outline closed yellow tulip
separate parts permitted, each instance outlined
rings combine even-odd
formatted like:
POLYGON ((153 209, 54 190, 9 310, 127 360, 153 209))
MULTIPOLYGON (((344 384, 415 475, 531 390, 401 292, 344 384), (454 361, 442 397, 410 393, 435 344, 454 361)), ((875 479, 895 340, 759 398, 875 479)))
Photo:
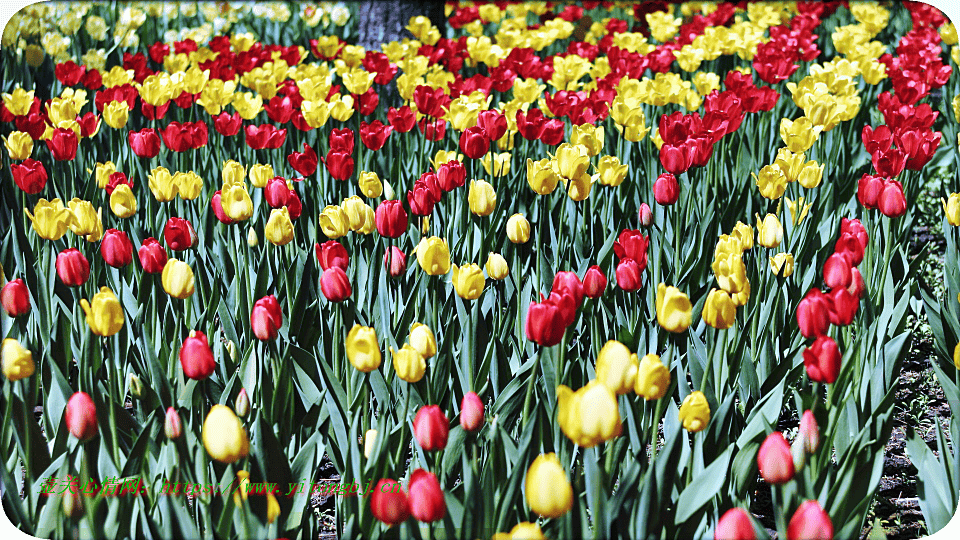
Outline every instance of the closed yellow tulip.
POLYGON ((264 229, 264 235, 266 239, 275 245, 281 246, 286 244, 293 240, 294 236, 293 225, 287 207, 283 207, 278 209, 273 209, 267 222, 264 229))
POLYGON ((793 274, 794 268, 794 258, 792 254, 788 253, 779 253, 774 256, 769 258, 771 270, 777 275, 783 277, 788 277, 793 274))
POLYGON ((392 355, 394 368, 397 374, 400 379, 410 383, 415 383, 421 380, 424 376, 426 365, 424 358, 411 344, 407 343, 398 351, 390 347, 392 355))
POLYGON ((256 164, 251 167, 249 175, 252 186, 259 188, 263 188, 267 185, 268 181, 276 176, 273 168, 271 164, 256 164))
POLYGON ((456 265, 452 265, 452 280, 456 293, 462 298, 468 300, 474 300, 480 297, 483 290, 485 282, 482 270, 477 264, 471 264, 460 267, 456 265))
POLYGON ((222 182, 225 185, 234 185, 243 186, 246 175, 245 167, 240 163, 233 160, 229 160, 223 164, 221 172, 222 182))
POLYGON ((953 355, 953 360, 955 365, 958 370, 960 370, 960 343, 958 343, 954 350, 953 355))
POLYGON ((598 380, 592 380, 585 386, 575 392, 563 385, 557 386, 558 414, 558 422, 564 434, 579 446, 587 448, 619 436, 622 428, 616 397, 613 391, 598 380))
POLYGON ((736 317, 736 307, 728 292, 721 289, 712 289, 708 295, 702 311, 702 317, 705 322, 712 327, 719 329, 726 329, 732 326, 736 317))
POLYGON ((752 249, 754 242, 754 233, 753 228, 749 225, 738 221, 733 231, 732 236, 739 240, 741 251, 746 251, 752 249))
POLYGON ((169 258, 162 271, 161 278, 162 285, 166 293, 175 298, 180 299, 185 299, 192 295, 195 291, 195 280, 193 270, 187 263, 174 258, 169 258))
POLYGON ((415 349, 426 359, 433 357, 437 351, 437 345, 435 336, 429 327, 416 321, 410 328, 410 333, 409 340, 411 345, 415 349))
POLYGON ((659 324, 668 331, 676 333, 685 331, 691 323, 692 311, 692 306, 688 296, 675 287, 659 283, 656 299, 656 311, 659 324))
POLYGON ((941 197, 941 200, 945 216, 949 224, 953 226, 960 226, 960 194, 952 192, 946 200, 941 197))
POLYGON ((552 518, 560 517, 569 511, 573 502, 573 491, 566 474, 555 452, 538 456, 531 465, 526 475, 524 488, 527 502, 532 511, 543 517, 552 518))
POLYGON ((148 187, 158 202, 168 202, 174 199, 178 193, 178 185, 173 181, 173 177, 168 169, 164 167, 158 167, 150 171, 148 178, 148 187))
POLYGON ((184 200, 193 200, 199 197, 203 186, 203 180, 194 172, 191 171, 187 172, 178 172, 173 175, 172 181, 176 186, 179 197, 184 200))
POLYGON ((363 439, 364 449, 364 454, 365 458, 369 458, 376 446, 376 441, 378 433, 376 429, 370 429, 365 432, 363 439))
POLYGON ((695 391, 686 397, 683 401, 679 410, 679 418, 684 428, 691 432, 696 432, 701 431, 707 427, 710 417, 710 410, 709 405, 704 394, 699 391, 695 391))
POLYGON ((272 524, 276 519, 280 515, 281 511, 280 507, 275 495, 274 495, 272 491, 267 492, 267 523, 272 524))
POLYGON ((239 419, 229 407, 217 404, 211 408, 203 424, 202 431, 202 438, 205 449, 212 458, 223 463, 233 463, 249 454, 249 441, 248 436, 239 419))
POLYGON ((242 185, 229 185, 225 184, 221 192, 221 205, 225 214, 231 219, 235 221, 243 221, 250 218, 253 213, 253 205, 249 194, 242 185))
POLYGON ((380 367, 381 361, 381 354, 378 343, 375 329, 370 327, 366 327, 355 324, 348 334, 346 341, 346 351, 348 359, 353 366, 360 372, 368 373, 380 367))
POLYGON ((496 194, 492 186, 487 182, 483 180, 471 180, 468 196, 468 201, 471 212, 478 216, 486 216, 492 213, 496 205, 496 194))
POLYGON ((366 209, 368 207, 359 196, 353 196, 344 200, 340 206, 347 218, 350 230, 357 232, 364 228, 366 220, 366 209))
POLYGON ((0 349, 0 356, 2 356, 2 371, 5 377, 11 381, 17 381, 32 376, 35 371, 35 364, 32 357, 32 353, 21 345, 18 340, 11 338, 5 338, 2 343, 2 349, 0 349))
POLYGON ((40 237, 49 240, 59 240, 66 232, 76 219, 73 213, 68 209, 64 207, 61 200, 57 198, 50 201, 41 198, 36 204, 32 215, 25 207, 24 211, 31 221, 34 229, 40 237))
POLYGON ((768 248, 775 248, 779 246, 783 237, 783 227, 776 215, 767 213, 761 221, 759 214, 756 215, 757 221, 757 243, 762 246, 768 248))
POLYGON ((637 355, 633 353, 621 342, 614 340, 610 340, 599 351, 596 363, 596 379, 618 395, 625 394, 633 390, 638 370, 638 362, 637 355))
POLYGON ((346 215, 341 207, 336 205, 329 205, 324 208, 319 217, 319 222, 321 229, 326 236, 332 239, 340 238, 346 234, 349 230, 349 222, 346 215))
POLYGON ((489 278, 496 280, 501 280, 505 278, 509 275, 509 268, 505 259, 501 254, 491 252, 488 256, 488 258, 484 268, 486 271, 489 278))
POLYGON ((99 213, 95 210, 90 202, 82 200, 78 198, 74 198, 68 203, 70 210, 74 216, 73 223, 69 223, 69 228, 74 234, 86 237, 88 241, 94 241, 99 240, 103 233, 103 225, 99 213))
POLYGON ((527 158, 527 181, 533 191, 540 195, 545 195, 553 192, 556 188, 560 180, 558 173, 553 170, 550 159, 544 159, 537 161, 527 158))
POLYGON ((521 214, 518 213, 511 216, 507 222, 507 235, 509 240, 513 243, 518 244, 522 244, 529 241, 531 229, 529 221, 521 214))
POLYGON ((129 113, 129 109, 125 101, 111 101, 103 108, 103 119, 106 124, 112 128, 117 129, 123 128, 127 124, 129 113))
POLYGON ((122 309, 118 299, 108 287, 102 287, 98 293, 94 295, 92 303, 83 298, 79 301, 85 314, 88 325, 93 333, 100 336, 110 336, 115 334, 122 328, 124 321, 122 309))
POLYGON ((119 184, 110 196, 109 202, 111 210, 118 218, 128 218, 134 216, 137 211, 137 201, 129 185, 125 184, 119 184))
POLYGON ((720 253, 716 257, 711 267, 721 288, 729 293, 734 294, 743 290, 749 283, 746 274, 746 267, 742 259, 742 253, 720 253))
POLYGON ((536 523, 522 522, 513 527, 509 533, 495 533, 491 540, 547 540, 540 528, 536 523))
POLYGON ((97 163, 95 169, 95 175, 98 186, 101 189, 105 189, 109 182, 109 178, 113 173, 117 172, 115 164, 109 161, 105 163, 97 163))
POLYGON ((422 269, 429 275, 443 275, 450 271, 450 258, 449 249, 446 240, 435 237, 423 237, 415 249, 418 262, 422 269))
POLYGON ((14 131, 9 136, 4 138, 4 143, 11 160, 25 160, 29 158, 32 152, 33 146, 33 140, 29 133, 18 131, 14 131))
POLYGON ((657 400, 664 397, 670 385, 671 378, 669 369, 663 364, 659 355, 653 354, 647 354, 640 360, 637 375, 635 382, 634 391, 646 400, 657 400))
POLYGON ((359 174, 358 183, 361 191, 367 198, 375 198, 380 196, 383 192, 383 185, 375 172, 370 172, 366 171, 359 174))

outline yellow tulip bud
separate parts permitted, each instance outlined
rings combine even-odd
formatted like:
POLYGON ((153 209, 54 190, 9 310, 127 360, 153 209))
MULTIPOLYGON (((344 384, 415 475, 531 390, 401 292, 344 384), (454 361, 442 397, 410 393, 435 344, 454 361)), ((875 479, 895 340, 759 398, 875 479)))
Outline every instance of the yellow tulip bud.
POLYGON ((496 205, 496 194, 492 186, 487 182, 483 180, 471 180, 468 196, 468 201, 471 212, 478 216, 486 216, 492 213, 496 205))
POLYGON ((639 362, 634 388, 635 392, 646 400, 657 400, 663 398, 669 388, 671 379, 669 369, 663 364, 659 355, 653 354, 647 354, 639 362))
POLYGON ((365 327, 355 324, 348 334, 346 341, 346 351, 348 359, 353 366, 360 372, 368 373, 380 367, 381 361, 381 354, 378 343, 375 329, 370 327, 365 327))
POLYGON ((162 272, 161 277, 162 285, 166 293, 175 298, 183 300, 192 295, 195 291, 195 280, 192 268, 186 263, 173 258, 167 260, 162 272))
POLYGON ((471 264, 461 267, 454 264, 452 267, 452 280, 456 293, 462 298, 468 300, 474 300, 480 297, 483 290, 485 283, 484 277, 481 268, 476 264, 471 264))
POLYGON ((501 280, 507 277, 509 273, 509 268, 506 261, 502 255, 492 252, 488 255, 488 259, 484 267, 489 278, 496 280, 501 280))
POLYGON ((527 502, 532 511, 543 517, 552 518, 560 517, 569 511, 573 502, 573 491, 566 474, 555 453, 539 455, 531 465, 526 475, 524 488, 527 502))
POLYGON ((685 331, 691 323, 692 306, 688 296, 675 287, 659 283, 656 299, 656 311, 659 324, 665 329, 671 332, 677 333, 685 331))
POLYGON ((378 176, 375 172, 361 172, 358 181, 361 192, 368 198, 372 198, 379 197, 383 192, 383 186, 378 176))
POLYGON ((225 185, 236 185, 243 187, 246 174, 245 168, 240 163, 233 160, 229 160, 223 164, 221 174, 222 172, 222 183, 225 185))
POLYGON ((433 357, 437 351, 437 345, 435 336, 429 327, 416 321, 410 328, 410 333, 409 340, 411 345, 426 359, 433 357))
POLYGON ((267 222, 264 229, 264 234, 266 239, 275 245, 281 246, 286 244, 293 240, 294 232, 288 209, 285 205, 284 207, 277 209, 273 209, 267 222))
POLYGON ((691 432, 696 432, 701 431, 707 427, 710 417, 710 409, 704 394, 699 391, 695 391, 686 397, 683 401, 679 410, 679 418, 684 428, 691 432))
POLYGON ((487 153, 481 159, 481 163, 486 173, 497 178, 505 176, 510 172, 510 161, 512 154, 508 152, 493 154, 487 153))
POLYGON ((618 341, 610 340, 600 349, 596 363, 596 379, 618 395, 630 392, 634 387, 638 369, 637 355, 633 353, 624 345, 618 341))
POLYGON ((423 237, 415 249, 418 262, 422 269, 429 275, 443 275, 450 271, 450 257, 449 248, 446 241, 436 237, 423 237))
POLYGON ((407 343, 399 351, 392 348, 390 348, 393 358, 393 365, 397 374, 400 379, 410 383, 415 383, 421 380, 424 376, 426 365, 424 358, 413 346, 407 343))
POLYGON ((615 393, 609 388, 596 379, 575 392, 563 385, 557 386, 558 412, 558 422, 565 435, 578 445, 587 448, 619 436, 622 428, 615 393))
POLYGON ((709 325, 718 329, 726 329, 732 326, 736 317, 736 307, 729 294, 724 290, 712 289, 708 295, 702 311, 702 319, 709 325))
POLYGON ((103 232, 103 228, 100 216, 89 201, 85 201, 78 198, 74 198, 68 203, 70 210, 74 216, 73 222, 69 224, 70 230, 76 235, 85 237, 92 236, 99 238, 103 232))
POLYGON ((256 247, 259 243, 259 239, 255 229, 251 227, 248 231, 247 240, 248 246, 252 247, 256 247))
POLYGON ((125 184, 121 184, 116 187, 111 195, 109 201, 111 210, 118 218, 128 218, 134 216, 137 211, 137 202, 129 185, 125 184))
POLYGON ((35 371, 35 364, 33 360, 31 352, 22 347, 18 340, 11 338, 5 338, 2 343, 2 349, 0 349, 0 356, 2 356, 2 371, 5 377, 11 381, 17 381, 32 376, 35 371))
POLYGON ((378 434, 377 430, 373 429, 368 429, 365 433, 363 440, 364 448, 364 454, 365 458, 369 458, 371 454, 375 448, 376 444, 376 439, 378 434))
POLYGON ((93 298, 92 304, 85 299, 80 300, 81 307, 86 315, 86 320, 92 332, 100 336, 110 336, 115 334, 122 328, 124 321, 123 312, 119 301, 113 292, 108 287, 103 287, 93 298))
POLYGON ((775 248, 779 246, 783 237, 783 228, 777 216, 773 214, 767 214, 762 220, 757 213, 757 243, 762 246, 768 248, 775 248))
POLYGON ((249 441, 248 436, 239 419, 229 407, 217 404, 211 408, 203 424, 202 431, 202 438, 205 449, 212 458, 223 463, 233 463, 249 454, 249 441))
POLYGON ((771 270, 777 275, 783 277, 789 277, 794 272, 794 258, 792 254, 788 253, 779 253, 769 259, 771 270))

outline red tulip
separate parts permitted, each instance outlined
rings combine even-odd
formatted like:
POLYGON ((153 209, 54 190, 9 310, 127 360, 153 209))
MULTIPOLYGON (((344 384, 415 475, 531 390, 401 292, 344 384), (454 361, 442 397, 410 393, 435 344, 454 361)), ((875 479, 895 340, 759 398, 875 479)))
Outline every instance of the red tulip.
POLYGON ((436 475, 423 469, 416 469, 411 475, 409 483, 409 504, 412 516, 419 521, 427 523, 442 520, 446 513, 446 507, 443 493, 436 475))
POLYGON ((832 324, 839 326, 845 326, 852 323, 859 306, 859 298, 845 288, 835 288, 829 294, 831 302, 830 320, 832 324))
POLYGON ((133 246, 126 233, 115 229, 109 229, 104 233, 100 248, 102 257, 107 264, 118 269, 132 263, 133 251, 133 246))
POLYGON ((642 286, 642 271, 637 263, 632 259, 623 259, 617 265, 615 273, 618 286, 625 291, 632 291, 639 290, 642 286))
POLYGON ((642 226, 646 228, 651 227, 653 220, 652 210, 647 203, 641 203, 638 214, 639 221, 642 226))
POLYGON ((804 451, 808 454, 813 454, 817 449, 819 445, 819 428, 815 417, 811 410, 806 410, 803 414, 799 426, 799 430, 797 438, 802 441, 804 451))
POLYGON ((15 124, 18 130, 28 133, 34 140, 39 140, 46 130, 46 117, 37 112, 31 112, 24 116, 15 117, 15 124))
POLYGON ((531 109, 525 113, 519 109, 516 114, 517 128, 522 137, 528 140, 537 140, 541 137, 546 121, 546 119, 540 109, 531 109))
POLYGON ((452 160, 440 165, 437 170, 436 175, 440 188, 445 192, 449 192, 456 188, 464 186, 465 184, 466 171, 464 166, 460 161, 452 160))
POLYGON ((799 505, 788 525, 787 540, 813 540, 832 539, 834 533, 832 521, 816 500, 807 500, 799 505))
POLYGON ((436 175, 432 173, 425 173, 422 177, 415 182, 413 188, 407 194, 407 200, 413 215, 428 216, 432 213, 435 204, 439 202, 442 191, 439 186, 436 175))
POLYGON ((670 173, 665 173, 660 175, 654 183, 653 188, 654 197, 657 203, 664 205, 671 205, 677 202, 679 196, 680 188, 679 184, 675 176, 670 173))
POLYGON ((409 106, 405 105, 399 109, 390 107, 387 114, 388 121, 395 131, 399 133, 405 133, 411 131, 416 124, 416 116, 413 110, 409 106))
POLYGON ((164 228, 164 239, 167 245, 174 251, 182 251, 196 246, 198 239, 195 231, 192 225, 188 220, 177 217, 171 217, 167 222, 164 228))
POLYGON ((871 155, 871 159, 873 166, 879 176, 887 178, 893 178, 899 175, 904 169, 907 163, 908 155, 905 151, 899 148, 894 148, 886 150, 879 150, 871 155))
POLYGON ((602 295, 607 285, 607 279, 598 265, 592 265, 585 274, 582 282, 585 296, 592 298, 597 298, 602 295))
POLYGON ((900 182, 891 180, 886 182, 877 199, 877 206, 882 214, 889 217, 898 217, 904 215, 906 211, 906 201, 902 186, 900 182))
POLYGON ((282 312, 279 303, 274 295, 270 295, 257 300, 251 312, 251 325, 254 335, 261 340, 271 340, 277 337, 279 328, 282 326, 282 312))
POLYGON ((869 241, 869 237, 864 227, 859 219, 852 219, 842 218, 841 221, 840 231, 841 235, 845 233, 850 233, 856 236, 861 246, 864 251, 869 241))
POLYGON ((757 463, 762 477, 768 484, 784 484, 793 478, 795 470, 790 447, 780 431, 769 434, 761 445, 757 457, 757 463))
POLYGON ((89 262, 83 254, 76 248, 68 248, 58 254, 56 261, 56 268, 58 276, 63 283, 68 286, 79 286, 86 282, 89 276, 90 270, 89 262))
POLYGON ((239 113, 235 113, 231 115, 223 111, 222 113, 214 117, 214 127, 217 132, 225 136, 233 136, 237 134, 242 126, 243 120, 239 113))
POLYGON ((16 279, 9 282, 0 289, 0 303, 7 314, 11 317, 15 317, 29 313, 30 309, 30 305, 29 290, 23 279, 16 279))
POLYGON ((551 292, 569 293, 575 302, 576 308, 579 308, 582 304, 584 295, 582 282, 574 272, 566 271, 561 271, 556 274, 552 285, 551 292))
POLYGON ((266 149, 264 148, 274 149, 279 148, 285 140, 286 134, 286 129, 277 129, 273 124, 264 124, 262 125, 247 125, 245 128, 245 142, 250 148, 257 149, 266 149))
POLYGON ((715 540, 756 540, 756 534, 752 520, 748 512, 741 508, 732 508, 723 514, 719 520, 716 527, 714 536, 715 540))
POLYGON ((893 133, 888 125, 881 125, 875 130, 870 125, 864 125, 861 132, 861 137, 866 151, 872 155, 880 151, 885 151, 890 149, 893 143, 893 133))
POLYGON ((846 254, 844 253, 834 253, 826 260, 823 270, 825 284, 831 288, 845 288, 850 284, 852 276, 852 266, 846 254))
POLYGON ((486 137, 482 128, 475 126, 463 131, 459 139, 459 147, 464 156, 473 159, 478 159, 488 152, 490 145, 490 141, 486 137))
POLYGON ((74 86, 79 83, 85 72, 85 67, 77 65, 73 60, 68 60, 68 61, 56 64, 55 67, 55 77, 66 87, 74 86))
POLYGON ((384 259, 384 264, 389 273, 392 277, 400 277, 406 270, 406 254, 396 246, 392 246, 385 252, 384 259))
POLYGON ((211 198, 211 207, 217 219, 224 224, 232 224, 236 222, 228 216, 223 209, 221 201, 221 190, 217 190, 211 198))
POLYGON ((343 268, 336 266, 332 266, 324 270, 320 281, 321 287, 321 291, 326 298, 333 302, 340 302, 348 298, 352 293, 350 282, 343 268))
POLYGON ((311 146, 306 143, 303 144, 304 152, 294 152, 288 155, 287 159, 292 168, 300 174, 306 177, 314 175, 318 166, 318 156, 311 146))
POLYGON ((146 128, 139 131, 130 131, 128 134, 128 141, 134 154, 140 157, 147 158, 153 158, 159 154, 160 146, 160 138, 154 129, 146 128))
POLYGON ((560 343, 566 329, 566 325, 562 324, 564 319, 560 306, 553 302, 543 301, 539 303, 531 302, 528 311, 525 326, 525 334, 527 338, 543 346, 552 346, 560 343))
POLYGON ((207 338, 204 333, 198 331, 192 330, 189 336, 184 341, 179 352, 179 359, 185 376, 191 379, 198 380, 203 380, 207 378, 214 372, 216 364, 212 351, 208 343, 207 338))
POLYGON ((387 139, 394 129, 392 126, 383 124, 380 120, 376 120, 371 123, 362 121, 360 125, 360 138, 362 143, 370 150, 377 151, 383 147, 387 139))
POLYGON ((300 217, 302 210, 302 204, 298 195, 294 189, 289 189, 285 206, 286 206, 291 220, 295 220, 300 217))
POLYGON ((852 268, 852 277, 850 286, 846 289, 856 298, 861 300, 864 296, 866 291, 865 288, 865 283, 861 273, 857 268, 852 268))
POLYGON ((818 289, 811 289, 807 294, 800 302, 797 309, 797 320, 802 335, 807 338, 813 338, 825 335, 829 328, 830 324, 829 316, 830 310, 830 299, 818 289))
POLYGON ((809 378, 814 381, 826 383, 831 383, 835 382, 840 370, 841 356, 838 346, 834 340, 827 336, 819 336, 812 345, 804 350, 803 354, 804 364, 809 378))
POLYGON ((80 125, 80 136, 85 138, 93 136, 99 128, 99 118, 94 112, 88 112, 83 115, 76 118, 77 123, 80 125))
POLYGON ((167 256, 163 247, 156 238, 151 237, 144 240, 141 246, 138 250, 138 257, 145 272, 154 274, 161 273, 167 261, 167 256))
POLYGON ((868 209, 877 208, 878 198, 885 185, 885 180, 880 177, 864 174, 858 182, 857 198, 864 207, 868 209))
POLYGON ((451 101, 451 97, 445 93, 444 88, 433 88, 424 85, 420 85, 415 88, 414 95, 414 102, 418 111, 425 115, 437 118, 444 116, 451 101))
POLYGON ((173 406, 167 408, 165 416, 164 430, 165 434, 168 439, 177 439, 182 433, 182 423, 179 414, 173 406))
POLYGON ((117 171, 111 174, 109 177, 107 185, 105 186, 105 190, 108 195, 112 195, 115 189, 122 184, 129 186, 131 190, 134 188, 134 184, 133 180, 128 178, 125 173, 117 171))
POLYGON ((355 105, 354 107, 361 115, 366 116, 373 114, 376 110, 380 100, 379 95, 374 88, 369 88, 367 91, 359 95, 353 95, 355 105))
POLYGON ((331 240, 320 244, 315 244, 316 257, 321 267, 325 270, 335 266, 345 270, 347 269, 349 262, 349 256, 344 246, 340 243, 336 241, 331 240))
POLYGON ((469 392, 463 396, 461 404, 460 423, 463 428, 468 431, 477 431, 482 425, 484 421, 484 404, 475 392, 469 392))
POLYGON ((479 127, 490 141, 497 141, 503 137, 507 130, 507 122, 505 117, 500 111, 491 109, 479 113, 476 126, 479 127))
POLYGON ((164 118, 170 106, 170 101, 160 106, 154 106, 142 101, 141 106, 141 111, 145 119, 150 120, 160 120, 164 118))
POLYGON ((418 128, 426 140, 435 141, 443 139, 446 133, 446 120, 439 118, 434 121, 428 121, 427 118, 422 118, 417 124, 418 128))
POLYGON ((370 502, 371 511, 376 519, 390 526, 404 522, 410 515, 410 507, 408 499, 399 482, 392 479, 381 479, 377 484, 371 495, 370 502))
POLYGON ((281 95, 278 93, 265 104, 264 108, 270 120, 278 124, 283 124, 288 122, 292 117, 295 110, 292 99, 288 96, 281 95))
POLYGON ((421 408, 416 415, 413 424, 413 431, 418 443, 424 451, 430 451, 442 449, 446 447, 449 431, 449 421, 438 405, 429 405, 421 408))
POLYGON ((614 251, 619 259, 631 259, 637 263, 640 272, 644 271, 648 263, 647 252, 649 244, 649 238, 641 233, 641 231, 632 229, 624 229, 619 235, 617 240, 614 244, 614 251))
POLYGON ((328 138, 329 146, 329 152, 342 152, 348 154, 352 154, 354 150, 354 133, 350 128, 336 129, 337 128, 331 130, 328 138))
POLYGON ((65 418, 68 429, 71 434, 82 442, 92 439, 97 433, 98 424, 96 414, 96 408, 92 399, 86 392, 76 392, 69 400, 66 406, 65 418))
POLYGON ((397 200, 387 200, 380 203, 377 208, 375 214, 375 221, 377 230, 380 235, 390 238, 398 238, 407 230, 408 222, 408 215, 401 202, 397 200))
POLYGON ((271 208, 280 208, 286 205, 289 197, 290 189, 285 178, 279 177, 274 177, 268 181, 264 189, 264 197, 266 201, 271 208))
POLYGON ((60 128, 55 128, 50 139, 46 141, 47 146, 54 160, 61 161, 66 161, 73 160, 76 156, 78 145, 78 140, 77 135, 72 129, 60 128))
MULTIPOLYGON (((847 232, 842 233, 835 244, 835 255, 839 255, 846 259, 850 266, 851 270, 862 262, 864 254, 864 250, 855 234, 847 232)), ((826 263, 824 271, 826 281, 826 263)))
POLYGON ((343 181, 348 179, 353 175, 355 164, 353 157, 348 153, 331 151, 325 156, 324 163, 327 170, 334 179, 343 181))
POLYGON ((540 141, 549 146, 555 146, 559 144, 563 141, 564 133, 566 125, 563 120, 556 118, 552 118, 544 123, 540 136, 540 141))

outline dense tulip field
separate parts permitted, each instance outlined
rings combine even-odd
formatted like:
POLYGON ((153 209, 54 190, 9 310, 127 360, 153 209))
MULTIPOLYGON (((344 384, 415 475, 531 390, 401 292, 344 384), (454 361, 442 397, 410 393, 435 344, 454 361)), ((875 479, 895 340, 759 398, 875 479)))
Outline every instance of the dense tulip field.
POLYGON ((0 444, 3 511, 16 527, 39 538, 314 538, 329 532, 345 538, 856 538, 867 525, 891 433, 898 376, 912 340, 912 317, 928 321, 936 345, 932 369, 955 414, 929 445, 912 432, 906 446, 917 469, 920 505, 929 531, 940 530, 956 511, 960 485, 960 218, 958 37, 956 27, 936 8, 917 2, 459 2, 447 3, 445 28, 422 16, 411 18, 402 38, 368 50, 356 45, 364 6, 347 3, 44 2, 21 9, 3 30, 0 123, 3 344, 0 444), (925 184, 935 173, 943 179, 935 221, 946 239, 945 282, 933 294, 917 282, 924 269, 910 247, 925 184), (316 511, 317 498, 332 500, 328 521, 316 511))

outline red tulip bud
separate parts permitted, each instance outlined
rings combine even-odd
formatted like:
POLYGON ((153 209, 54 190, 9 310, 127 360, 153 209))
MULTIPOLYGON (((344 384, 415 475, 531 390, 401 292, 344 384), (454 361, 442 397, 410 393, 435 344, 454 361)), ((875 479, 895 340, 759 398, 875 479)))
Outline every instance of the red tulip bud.
MULTIPOLYGON (((460 422, 462 427, 468 431, 476 431, 481 427, 484 421, 484 404, 475 392, 470 392, 464 395, 461 405, 460 422)), ((412 492, 412 483, 411 485, 411 494, 412 492)))
POLYGON ((732 508, 723 514, 717 524, 714 536, 715 540, 756 540, 756 535, 752 520, 748 512, 741 508, 732 508))
POLYGON ((29 291, 23 279, 16 279, 7 283, 0 291, 0 303, 2 303, 3 308, 10 317, 15 317, 29 313, 30 309, 30 304, 29 291))
POLYGON ((410 507, 407 495, 397 481, 392 479, 381 479, 375 487, 370 499, 370 506, 372 513, 376 519, 390 526, 404 522, 410 515, 410 507))
POLYGON ((795 473, 795 469, 790 447, 781 432, 774 432, 768 435, 760 447, 757 458, 757 463, 762 477, 768 484, 783 484, 792 479, 795 473))
POLYGON ((180 416, 174 407, 168 407, 165 418, 164 430, 168 439, 175 439, 181 436, 182 429, 180 416))
POLYGON ((206 337, 202 332, 196 331, 191 331, 190 335, 185 339, 179 352, 179 359, 185 375, 190 378, 196 380, 203 380, 210 376, 215 370, 216 363, 206 337))
POLYGON ((800 504, 789 523, 787 533, 787 540, 826 539, 832 539, 834 534, 832 523, 829 517, 816 500, 807 500, 800 504))
POLYGON ((415 437, 424 451, 431 451, 445 448, 447 442, 449 431, 449 421, 445 415, 437 405, 429 405, 421 408, 418 412, 413 422, 413 429, 415 437))
POLYGON ((607 285, 607 279, 601 270, 598 265, 592 265, 585 274, 582 283, 585 296, 592 298, 597 298, 602 295, 607 285))
POLYGON ((406 270, 406 254, 396 246, 392 246, 385 252, 384 259, 384 264, 389 273, 392 277, 400 277, 406 270))
POLYGON ((89 276, 90 270, 89 262, 83 254, 76 248, 68 248, 58 254, 56 261, 56 268, 58 276, 63 283, 68 286, 79 286, 86 282, 89 276))
POLYGON ((435 475, 422 469, 417 469, 411 475, 409 483, 409 506, 413 517, 422 522, 432 522, 441 520, 445 516, 446 510, 443 492, 435 475))
POLYGON ((82 442, 93 438, 97 433, 97 425, 96 408, 90 396, 84 392, 76 392, 69 400, 66 407, 66 421, 68 429, 71 434, 82 442))
POLYGON ((651 209, 647 203, 641 203, 639 211, 639 221, 642 226, 646 228, 651 226, 653 221, 653 217, 651 209))

